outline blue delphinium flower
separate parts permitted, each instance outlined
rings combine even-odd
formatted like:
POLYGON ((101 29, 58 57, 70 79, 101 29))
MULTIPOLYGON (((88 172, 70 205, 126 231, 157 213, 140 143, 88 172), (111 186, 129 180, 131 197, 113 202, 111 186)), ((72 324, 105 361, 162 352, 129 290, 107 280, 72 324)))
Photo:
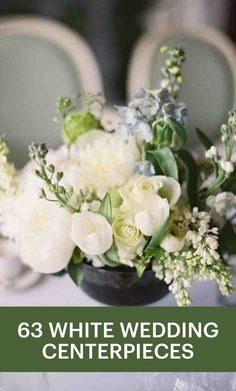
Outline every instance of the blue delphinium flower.
POLYGON ((168 90, 164 88, 160 88, 155 90, 150 90, 142 88, 135 96, 134 98, 127 107, 118 106, 118 115, 119 119, 116 130, 124 139, 128 139, 130 135, 135 134, 142 140, 144 140, 150 144, 153 140, 152 123, 159 118, 166 118, 171 117, 181 124, 185 124, 186 108, 177 106, 175 99, 173 98, 168 90))
POLYGON ((151 176, 155 175, 155 169, 153 165, 150 161, 144 160, 143 160, 136 163, 133 169, 133 173, 135 174, 147 176, 151 176))

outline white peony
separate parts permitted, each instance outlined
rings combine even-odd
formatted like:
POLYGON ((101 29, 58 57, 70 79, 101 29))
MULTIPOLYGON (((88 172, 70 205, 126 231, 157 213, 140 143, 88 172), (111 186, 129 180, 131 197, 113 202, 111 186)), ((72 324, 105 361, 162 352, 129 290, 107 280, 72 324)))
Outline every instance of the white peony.
POLYGON ((88 132, 81 136, 71 150, 71 157, 77 160, 79 167, 80 179, 84 188, 88 188, 91 193, 95 193, 101 200, 109 189, 122 185, 132 174, 132 170, 135 164, 140 158, 140 153, 134 138, 132 138, 128 141, 124 141, 117 133, 107 133, 98 130, 94 130, 88 132))
POLYGON ((72 215, 67 211, 56 204, 43 200, 38 199, 33 202, 28 202, 26 207, 24 209, 24 213, 21 217, 20 226, 19 241, 20 255, 24 263, 28 265, 34 270, 43 273, 55 273, 66 267, 72 256, 75 245, 71 239, 70 234, 72 215))
POLYGON ((181 189, 179 183, 173 178, 162 176, 156 176, 148 177, 140 175, 134 175, 120 190, 120 194, 123 200, 123 203, 121 209, 133 211, 136 225, 145 236, 152 236, 155 230, 168 218, 170 210, 177 202, 181 193, 181 189))
POLYGON ((112 228, 106 219, 106 218, 99 214, 87 211, 82 212, 73 214, 72 223, 71 237, 73 241, 85 254, 92 255, 98 255, 103 254, 111 247, 113 238, 112 237, 112 228))
MULTIPOLYGON (((13 239, 18 245, 20 254, 22 261, 38 272, 47 273, 52 273, 57 272, 65 267, 70 260, 75 246, 70 237, 71 224, 72 218, 71 214, 64 209, 60 208, 58 204, 39 199, 38 194, 39 187, 44 187, 46 192, 48 193, 44 183, 32 172, 35 167, 35 163, 29 162, 19 174, 19 184, 15 196, 2 197, 0 201, 0 221, 1 225, 0 230, 3 236, 13 239)), ((50 151, 48 162, 59 166, 66 165, 69 161, 65 149, 61 148, 56 151, 50 151)))
POLYGON ((136 226, 132 217, 125 214, 120 214, 118 213, 112 225, 113 229, 113 233, 118 251, 119 258, 123 261, 131 261, 137 257, 137 255, 141 255, 146 242, 145 238, 143 236, 137 226, 136 226))

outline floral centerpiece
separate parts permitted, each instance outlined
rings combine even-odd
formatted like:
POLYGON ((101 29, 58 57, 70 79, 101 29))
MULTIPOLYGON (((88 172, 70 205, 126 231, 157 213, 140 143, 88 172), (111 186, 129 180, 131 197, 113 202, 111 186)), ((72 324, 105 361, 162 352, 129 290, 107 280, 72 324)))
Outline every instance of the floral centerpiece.
POLYGON ((30 149, 31 160, 21 172, 17 173, 7 159, 8 148, 5 141, 1 139, 0 156, 1 171, 0 176, 0 199, 1 233, 15 241, 19 247, 19 252, 24 262, 35 270, 44 273, 55 273, 66 270, 77 285, 83 276, 84 265, 90 263, 94 269, 133 271, 141 281, 147 270, 164 282, 175 296, 178 305, 185 306, 192 303, 188 291, 194 279, 203 280, 216 280, 223 295, 230 295, 233 291, 231 270, 227 264, 227 256, 236 252, 234 224, 235 203, 235 165, 233 161, 233 151, 236 140, 236 112, 229 112, 228 122, 220 128, 222 146, 218 149, 201 130, 197 129, 198 137, 206 152, 195 157, 187 146, 186 107, 177 101, 183 78, 181 67, 186 55, 181 47, 161 48, 167 57, 162 71, 163 79, 156 91, 144 87, 126 107, 118 107, 118 120, 113 129, 106 129, 102 115, 104 100, 100 95, 85 94, 86 108, 78 111, 70 98, 61 98, 58 103, 59 115, 64 145, 55 151, 49 150, 45 144, 31 144, 30 149))

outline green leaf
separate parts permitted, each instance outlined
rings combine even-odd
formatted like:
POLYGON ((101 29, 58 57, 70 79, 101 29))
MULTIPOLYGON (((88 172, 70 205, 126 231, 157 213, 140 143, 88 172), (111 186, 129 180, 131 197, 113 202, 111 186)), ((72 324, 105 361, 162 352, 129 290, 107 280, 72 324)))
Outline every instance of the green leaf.
POLYGON ((223 183, 222 188, 225 191, 231 192, 235 194, 236 194, 236 176, 235 172, 233 173, 232 173, 228 179, 223 183))
POLYGON ((71 260, 74 264, 78 265, 82 263, 85 257, 84 253, 77 247, 76 247, 74 251, 72 256, 72 260, 71 260))
POLYGON ((143 273, 145 270, 147 266, 146 264, 140 264, 142 263, 138 264, 135 265, 138 278, 141 278, 143 274, 143 273))
POLYGON ((199 139, 202 144, 205 148, 206 150, 210 149, 213 144, 211 140, 206 136, 204 132, 203 132, 198 128, 196 128, 196 132, 199 139))
POLYGON ((74 260, 71 260, 67 268, 68 273, 70 277, 77 286, 79 286, 82 280, 83 276, 83 264, 76 265, 73 261, 74 260))
POLYGON ((168 223, 169 218, 167 218, 157 227, 150 241, 145 250, 146 251, 155 251, 153 250, 159 248, 159 247, 166 230, 168 223))
POLYGON ((187 188, 188 200, 191 206, 191 207, 198 206, 199 206, 199 200, 198 187, 199 181, 198 168, 196 163, 192 155, 188 150, 182 149, 178 151, 178 155, 182 162, 184 166, 186 174, 186 180, 187 188))
POLYGON ((184 145, 186 143, 187 139, 186 131, 184 127, 177 122, 177 121, 172 118, 168 118, 167 121, 168 124, 172 131, 175 132, 179 140, 181 145, 184 145))
POLYGON ((112 267, 116 267, 120 266, 120 263, 113 261, 105 254, 102 254, 98 256, 102 263, 107 266, 112 267))
POLYGON ((148 159, 153 165, 155 170, 155 174, 158 175, 162 175, 162 171, 153 153, 150 153, 153 151, 147 151, 146 154, 147 161, 148 159))
POLYGON ((178 170, 175 158, 172 152, 169 147, 165 147, 151 151, 148 151, 148 154, 154 156, 164 175, 167 176, 172 177, 178 181, 178 170))
POLYGON ((112 211, 111 198, 109 193, 106 193, 106 194, 103 199, 99 209, 98 213, 106 218, 109 223, 112 224, 112 211))
POLYGON ((236 254, 236 234, 235 230, 232 225, 230 221, 228 221, 224 226, 220 232, 219 235, 219 243, 220 251, 222 252, 226 252, 231 255, 232 254, 236 254))
POLYGON ((115 246, 114 241, 111 247, 105 254, 107 258, 109 258, 110 261, 115 262, 118 264, 120 263, 120 261, 118 255, 117 250, 115 246))
POLYGON ((163 256, 164 252, 165 251, 158 247, 150 247, 145 250, 145 251, 148 256, 152 256, 156 258, 158 258, 162 256, 163 256))

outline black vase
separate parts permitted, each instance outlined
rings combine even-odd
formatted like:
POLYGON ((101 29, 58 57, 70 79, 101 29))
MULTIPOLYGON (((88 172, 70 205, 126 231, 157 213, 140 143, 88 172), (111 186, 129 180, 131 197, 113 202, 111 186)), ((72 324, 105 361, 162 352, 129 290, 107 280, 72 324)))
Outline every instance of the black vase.
POLYGON ((141 278, 137 277, 136 270, 128 267, 110 268, 109 267, 97 268, 88 263, 84 263, 84 274, 80 286, 84 292, 85 292, 91 297, 102 303, 115 306, 133 306, 149 304, 163 298, 169 292, 167 284, 163 281, 156 278, 152 270, 145 270, 141 278))

